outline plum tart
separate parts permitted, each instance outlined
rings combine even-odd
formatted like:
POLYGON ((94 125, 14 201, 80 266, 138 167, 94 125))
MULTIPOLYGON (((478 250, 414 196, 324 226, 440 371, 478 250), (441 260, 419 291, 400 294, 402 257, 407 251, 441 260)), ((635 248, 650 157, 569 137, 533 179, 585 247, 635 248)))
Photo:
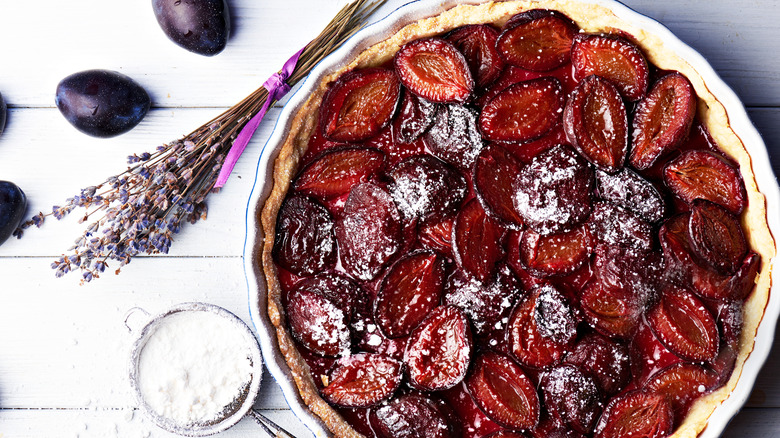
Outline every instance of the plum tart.
POLYGON ((737 383, 767 302, 775 244, 768 228, 764 196, 757 189, 748 152, 730 127, 724 107, 710 92, 698 73, 659 39, 621 20, 604 6, 567 1, 510 1, 459 6, 410 24, 325 77, 292 120, 275 163, 274 185, 261 213, 264 239, 260 261, 267 283, 269 314, 304 403, 339 437, 635 437, 698 436, 715 407, 727 398, 737 383))

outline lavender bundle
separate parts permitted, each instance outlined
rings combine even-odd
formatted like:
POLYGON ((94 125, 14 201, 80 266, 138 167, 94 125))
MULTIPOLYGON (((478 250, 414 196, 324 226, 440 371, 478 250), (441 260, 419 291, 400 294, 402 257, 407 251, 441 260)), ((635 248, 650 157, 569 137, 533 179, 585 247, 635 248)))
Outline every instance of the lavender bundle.
POLYGON ((157 147, 155 151, 129 155, 127 170, 96 185, 85 188, 61 206, 53 206, 50 214, 41 212, 22 224, 14 233, 20 239, 24 230, 32 226, 41 227, 46 217, 53 216, 59 220, 79 207, 86 210, 79 223, 93 221, 66 254, 51 264, 57 277, 78 269, 82 274, 82 282, 89 282, 107 270, 109 261, 118 262, 117 273, 137 255, 167 253, 173 237, 185 222, 194 223, 207 217, 206 199, 209 193, 217 192, 269 106, 305 77, 318 62, 331 53, 362 27, 366 19, 387 0, 356 0, 343 8, 317 37, 285 64, 285 68, 242 101, 182 138, 157 147))

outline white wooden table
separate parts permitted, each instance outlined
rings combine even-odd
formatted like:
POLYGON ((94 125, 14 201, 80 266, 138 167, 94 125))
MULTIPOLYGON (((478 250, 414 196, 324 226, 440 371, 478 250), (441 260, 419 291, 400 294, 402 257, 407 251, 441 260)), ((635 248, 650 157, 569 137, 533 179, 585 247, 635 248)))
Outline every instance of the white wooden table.
MULTIPOLYGON (((7 128, 0 138, 0 179, 16 182, 28 195, 30 214, 49 209, 84 188, 124 169, 127 154, 152 150, 158 144, 179 138, 253 91, 293 53, 314 36, 344 2, 340 0, 229 0, 234 28, 226 51, 211 59, 186 52, 167 40, 156 24, 149 1, 55 0, 21 1, 0 1, 0 91, 9 105, 7 128), (71 128, 54 106, 54 90, 60 79, 72 73, 92 68, 112 69, 131 76, 152 96, 153 108, 140 125, 125 135, 107 140, 90 138, 71 128)), ((137 305, 154 314, 182 301, 203 301, 223 306, 249 322, 247 295, 243 271, 244 215, 258 157, 280 109, 272 109, 221 193, 210 197, 208 221, 183 228, 166 257, 138 257, 117 276, 110 273, 86 286, 79 286, 77 272, 56 280, 49 265, 82 233, 76 214, 58 223, 51 218, 40 230, 29 230, 22 240, 10 239, 0 249, 0 437, 169 437, 143 417, 135 407, 126 376, 131 337, 123 323, 125 312, 137 305)), ((704 54, 747 105, 751 116, 768 145, 776 173, 780 168, 780 8, 777 0, 626 0, 627 5, 666 24, 683 40, 704 54)), ((780 348, 776 345, 746 408, 733 420, 724 437, 772 437, 780 435, 780 348)), ((256 406, 299 437, 311 435, 290 412, 275 381, 267 374, 256 406)), ((259 429, 247 419, 223 434, 227 437, 263 436, 259 429)), ((406 1, 392 0, 385 12, 406 1)))

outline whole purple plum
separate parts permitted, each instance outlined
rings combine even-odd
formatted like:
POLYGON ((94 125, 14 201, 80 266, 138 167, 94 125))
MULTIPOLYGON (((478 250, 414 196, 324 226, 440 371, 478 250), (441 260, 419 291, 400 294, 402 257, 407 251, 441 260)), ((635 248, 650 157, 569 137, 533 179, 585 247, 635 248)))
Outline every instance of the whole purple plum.
POLYGON ((189 51, 206 56, 212 56, 218 54, 225 48, 230 31, 230 21, 228 7, 226 0, 151 0, 155 16, 160 26, 168 38, 178 45, 189 51))

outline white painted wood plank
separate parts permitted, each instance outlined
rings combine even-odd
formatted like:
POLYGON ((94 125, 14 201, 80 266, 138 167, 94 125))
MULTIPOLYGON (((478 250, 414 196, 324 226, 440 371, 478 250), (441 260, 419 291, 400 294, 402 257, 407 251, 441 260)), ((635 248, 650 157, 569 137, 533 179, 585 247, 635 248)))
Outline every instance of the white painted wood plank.
MULTIPOLYGON (((37 438, 48 437, 71 438, 109 438, 113 437, 130 438, 173 438, 178 437, 159 428, 143 416, 139 410, 127 409, 43 410, 28 410, 0 409, 0 438, 37 438)), ((290 411, 274 410, 260 410, 261 413, 299 438, 304 438, 314 436, 290 411)), ((217 435, 221 438, 254 438, 266 436, 251 418, 245 418, 230 429, 217 435)))
MULTIPOLYGON (((220 113, 223 109, 155 109, 134 129, 126 134, 110 139, 98 139, 87 136, 73 129, 55 109, 51 108, 10 109, 7 128, 0 138, 0 180, 13 181, 26 193, 29 205, 29 217, 40 211, 50 212, 53 205, 62 205, 68 197, 78 194, 81 188, 97 184, 127 168, 126 157, 131 154, 154 150, 156 146, 182 137, 220 113)), ((229 181, 221 191, 208 197, 209 211, 208 219, 193 226, 186 223, 172 245, 170 256, 194 255, 203 256, 240 256, 243 250, 246 203, 254 181, 257 162, 260 152, 273 128, 280 110, 274 107, 268 114, 237 164, 229 181)), ((66 251, 81 234, 88 224, 78 224, 78 219, 84 214, 84 210, 75 210, 70 216, 59 222, 50 216, 41 229, 30 229, 20 241, 12 238, 0 247, 0 256, 46 256, 59 255, 66 251)))
MULTIPOLYGON (((0 76, 0 90, 12 106, 52 106, 56 85, 64 77, 77 71, 94 68, 117 70, 134 78, 149 92, 155 106, 230 106, 261 85, 270 74, 279 69, 287 58, 315 36, 344 1, 340 0, 287 0, 283 2, 231 1, 234 32, 224 52, 211 58, 190 53, 169 42, 157 25, 148 2, 130 2, 91 0, 72 0, 65 2, 3 2, 0 11, 5 19, 0 30, 0 40, 12 42, 3 46, 3 72, 0 76)), ((756 0, 738 3, 728 0, 697 1, 693 0, 674 1, 626 0, 627 5, 664 23, 682 39, 704 54, 749 105, 780 105, 780 58, 772 55, 780 50, 776 24, 780 19, 780 11, 776 0, 756 0)), ((391 0, 385 12, 407 1, 391 0)))
MULTIPOLYGON (((250 324, 246 285, 241 258, 140 259, 129 265, 136 270, 124 272, 119 276, 108 274, 91 284, 79 287, 75 278, 56 279, 49 274, 48 263, 40 259, 12 258, 0 262, 0 277, 4 282, 0 288, 0 356, 0 408, 122 408, 134 405, 127 377, 128 358, 134 337, 126 328, 123 321, 128 310, 137 306, 155 314, 181 302, 202 301, 225 307, 250 324)), ((258 406, 267 409, 283 409, 287 406, 274 380, 266 372, 258 406)), ((136 314, 129 322, 138 328, 144 320, 143 314, 136 314)))

